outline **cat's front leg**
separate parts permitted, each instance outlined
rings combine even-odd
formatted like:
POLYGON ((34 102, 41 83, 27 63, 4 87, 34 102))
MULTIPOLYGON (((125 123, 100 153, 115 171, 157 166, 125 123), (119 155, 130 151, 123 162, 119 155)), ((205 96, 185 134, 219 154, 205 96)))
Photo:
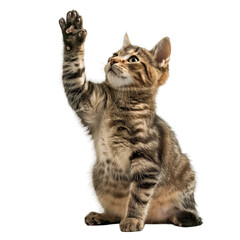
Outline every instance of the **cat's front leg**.
POLYGON ((63 76, 62 74, 63 83, 67 97, 71 106, 76 110, 78 103, 77 96, 82 92, 84 85, 86 81, 84 61, 84 42, 87 34, 86 30, 82 28, 83 24, 82 18, 75 10, 67 12, 66 21, 63 17, 59 21, 60 26, 62 31, 64 46, 63 76))
POLYGON ((147 212, 149 203, 153 195, 156 186, 159 181, 160 175, 160 171, 159 167, 148 153, 144 151, 134 151, 130 158, 131 164, 130 173, 131 177, 130 192, 130 196, 128 204, 126 217, 122 219, 120 223, 120 227, 121 231, 127 232, 134 231, 140 231, 143 229, 145 220, 147 216, 147 212))
POLYGON ((99 119, 99 114, 101 114, 106 104, 107 99, 105 89, 105 85, 91 82, 86 80, 84 61, 84 43, 87 33, 85 29, 83 29, 83 23, 82 18, 75 10, 67 12, 66 20, 62 17, 59 22, 62 31, 64 46, 64 52, 63 71, 62 78, 65 91, 70 105, 80 118, 82 122, 89 130, 91 135, 96 128, 96 124, 99 119))

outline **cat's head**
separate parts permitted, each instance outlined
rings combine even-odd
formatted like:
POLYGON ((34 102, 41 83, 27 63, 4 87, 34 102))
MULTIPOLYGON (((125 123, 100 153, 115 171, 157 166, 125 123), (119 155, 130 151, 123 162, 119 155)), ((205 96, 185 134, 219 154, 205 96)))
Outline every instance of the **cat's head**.
POLYGON ((153 49, 149 51, 145 49, 131 44, 129 38, 127 34, 125 34, 122 48, 120 50, 113 54, 113 56, 108 59, 108 62, 105 67, 106 80, 112 87, 116 88, 123 87, 131 85, 142 87, 157 87, 165 83, 168 77, 168 65, 170 57, 171 50, 171 46, 170 41, 168 37, 163 38, 153 49))

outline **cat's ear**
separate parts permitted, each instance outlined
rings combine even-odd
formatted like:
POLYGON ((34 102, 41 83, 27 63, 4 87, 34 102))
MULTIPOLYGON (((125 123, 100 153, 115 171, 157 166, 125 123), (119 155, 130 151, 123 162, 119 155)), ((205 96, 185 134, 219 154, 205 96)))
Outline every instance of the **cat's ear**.
POLYGON ((125 47, 131 45, 131 43, 127 33, 125 33, 123 41, 123 47, 125 47))
POLYGON ((170 59, 171 50, 171 46, 170 39, 167 37, 164 38, 156 44, 156 46, 150 51, 153 55, 156 62, 157 62, 158 66, 165 68, 168 66, 168 63, 170 59))

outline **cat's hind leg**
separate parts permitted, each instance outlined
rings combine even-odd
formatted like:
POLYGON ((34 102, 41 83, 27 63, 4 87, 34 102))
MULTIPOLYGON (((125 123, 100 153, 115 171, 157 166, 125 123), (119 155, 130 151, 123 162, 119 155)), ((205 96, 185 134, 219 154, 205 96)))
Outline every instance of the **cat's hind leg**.
POLYGON ((113 216, 107 213, 102 213, 90 212, 85 218, 85 223, 88 225, 104 225, 118 223, 120 222, 120 218, 113 216))
POLYGON ((174 213, 171 218, 170 221, 175 225, 185 227, 191 227, 200 225, 203 223, 201 218, 198 215, 198 213, 195 206, 196 204, 194 198, 194 194, 192 193, 183 193, 180 199, 179 203, 177 207, 175 207, 174 213))
POLYGON ((177 209, 175 213, 170 220, 173 224, 182 227, 192 227, 201 225, 203 223, 201 218, 200 218, 196 212, 189 211, 185 210, 181 210, 177 209))

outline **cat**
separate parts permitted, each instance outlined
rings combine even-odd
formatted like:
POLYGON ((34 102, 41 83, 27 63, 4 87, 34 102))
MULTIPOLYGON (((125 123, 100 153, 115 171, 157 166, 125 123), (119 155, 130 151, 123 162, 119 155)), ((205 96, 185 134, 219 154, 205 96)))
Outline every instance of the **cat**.
POLYGON ((95 83, 86 80, 84 61, 84 42, 88 32, 83 27, 83 20, 76 10, 67 12, 66 21, 63 17, 59 21, 63 36, 64 48, 63 73, 62 78, 65 91, 69 104, 79 117, 93 139, 96 153, 96 159, 92 175, 94 188, 99 201, 104 209, 104 213, 90 212, 85 219, 86 225, 98 225, 116 223, 120 223, 120 230, 125 232, 142 230, 145 223, 171 223, 178 226, 187 227, 201 225, 203 221, 198 215, 194 198, 195 182, 195 174, 186 155, 182 153, 174 133, 165 121, 155 114, 155 100, 158 87, 165 83, 168 77, 171 46, 169 38, 165 37, 150 51, 131 44, 128 35, 125 35, 122 48, 110 57, 105 67, 106 80, 101 83, 95 83))

